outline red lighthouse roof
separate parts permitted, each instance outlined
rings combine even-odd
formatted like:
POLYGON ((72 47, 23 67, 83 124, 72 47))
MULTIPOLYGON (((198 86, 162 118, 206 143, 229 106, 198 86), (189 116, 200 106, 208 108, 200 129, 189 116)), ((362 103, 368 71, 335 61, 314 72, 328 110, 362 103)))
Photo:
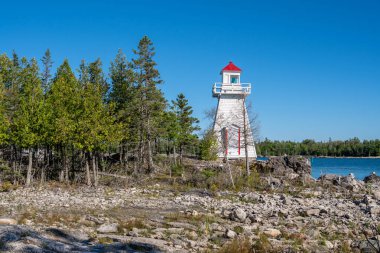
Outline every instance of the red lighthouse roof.
POLYGON ((232 61, 230 61, 229 64, 222 69, 222 73, 224 71, 232 71, 241 72, 241 69, 232 63, 232 61))

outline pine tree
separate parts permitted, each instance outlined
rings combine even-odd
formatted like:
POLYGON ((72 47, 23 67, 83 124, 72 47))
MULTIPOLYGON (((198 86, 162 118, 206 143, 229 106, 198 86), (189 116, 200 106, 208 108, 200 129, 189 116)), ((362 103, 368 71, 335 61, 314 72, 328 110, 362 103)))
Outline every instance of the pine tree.
POLYGON ((42 88, 45 94, 49 89, 50 87, 51 75, 51 70, 53 62, 52 62, 50 50, 48 49, 47 49, 42 59, 41 60, 43 64, 43 71, 41 75, 42 84, 42 88))
POLYGON ((122 130, 121 151, 120 160, 123 164, 126 160, 126 155, 127 143, 136 141, 132 132, 134 128, 134 122, 135 114, 133 100, 135 95, 134 82, 133 80, 134 76, 133 70, 131 69, 130 65, 127 61, 125 56, 121 50, 119 50, 114 61, 111 62, 110 73, 109 75, 111 79, 112 85, 112 90, 110 94, 110 102, 114 104, 117 116, 117 122, 122 125, 122 130))
POLYGON ((19 58, 16 52, 14 50, 12 53, 12 58, 13 66, 15 67, 19 67, 20 65, 20 63, 19 58))
POLYGON ((185 146, 190 144, 198 137, 193 133, 201 128, 195 124, 199 124, 199 120, 192 116, 193 112, 192 107, 188 105, 188 101, 185 97, 181 92, 177 97, 175 101, 172 101, 171 109, 175 112, 179 125, 178 142, 180 154, 180 159, 182 163, 183 151, 185 146))
POLYGON ((179 122, 177 116, 175 112, 169 111, 170 112, 165 112, 163 118, 161 126, 163 128, 161 136, 166 139, 168 143, 167 148, 168 148, 167 153, 169 154, 171 151, 170 146, 172 147, 172 151, 174 160, 174 163, 177 164, 176 157, 177 157, 176 152, 176 147, 178 144, 179 135, 180 131, 180 127, 179 122))
POLYGON ((144 36, 140 41, 137 50, 133 50, 137 57, 137 59, 132 59, 132 66, 135 71, 136 93, 134 101, 136 108, 136 112, 138 116, 136 120, 138 124, 139 147, 139 160, 143 165, 147 164, 147 171, 150 172, 154 170, 152 150, 152 142, 155 138, 158 132, 159 127, 166 105, 166 101, 161 91, 157 86, 162 83, 159 72, 156 68, 156 63, 153 59, 155 54, 153 44, 147 36, 144 36))

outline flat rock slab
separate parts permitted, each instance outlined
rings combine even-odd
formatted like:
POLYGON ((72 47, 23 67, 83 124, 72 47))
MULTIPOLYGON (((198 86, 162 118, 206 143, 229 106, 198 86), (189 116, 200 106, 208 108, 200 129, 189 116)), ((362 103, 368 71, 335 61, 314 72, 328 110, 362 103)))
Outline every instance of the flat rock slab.
POLYGON ((105 252, 117 252, 134 253, 138 252, 151 253, 161 253, 165 252, 174 253, 188 252, 185 250, 177 249, 168 245, 167 241, 149 238, 135 237, 119 236, 111 234, 98 236, 101 238, 104 237, 108 237, 114 240, 114 242, 106 245, 100 244, 92 244, 87 240, 82 240, 70 234, 70 232, 53 228, 42 231, 35 231, 25 226, 11 225, 5 226, 0 226, 0 252, 12 252, 16 253, 35 252, 46 253, 59 252, 63 253, 76 252, 96 253, 105 252))
POLYGON ((97 230, 97 232, 102 233, 117 233, 118 231, 118 224, 114 223, 110 224, 104 224, 100 226, 97 230))
POLYGON ((0 218, 0 225, 16 225, 17 223, 18 222, 14 219, 10 218, 0 218))
POLYGON ((197 227, 191 224, 182 222, 167 222, 167 224, 173 227, 182 228, 196 231, 197 229, 197 227))
POLYGON ((151 251, 140 251, 143 252, 151 252, 158 253, 162 252, 177 253, 184 253, 189 251, 182 249, 177 249, 168 245, 168 242, 164 240, 150 238, 140 237, 118 236, 120 235, 107 234, 109 235, 100 235, 97 237, 108 237, 112 239, 115 239, 119 241, 124 243, 128 243, 130 245, 135 245, 140 247, 144 247, 147 249, 151 249, 151 251))

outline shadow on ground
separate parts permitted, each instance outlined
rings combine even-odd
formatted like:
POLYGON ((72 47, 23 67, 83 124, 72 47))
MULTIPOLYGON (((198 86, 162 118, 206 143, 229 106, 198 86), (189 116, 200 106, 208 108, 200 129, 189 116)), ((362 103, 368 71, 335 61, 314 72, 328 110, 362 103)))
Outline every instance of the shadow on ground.
POLYGON ((8 225, 6 226, 0 226, 0 252, 31 252, 39 253, 62 252, 97 252, 101 253, 106 252, 116 252, 139 253, 157 253, 164 252, 154 245, 148 243, 132 242, 134 241, 124 242, 121 240, 113 238, 109 238, 109 244, 101 244, 93 242, 84 236, 71 234, 66 231, 54 228, 49 228, 43 231, 39 232, 36 231, 24 226, 12 225, 13 226, 8 225))

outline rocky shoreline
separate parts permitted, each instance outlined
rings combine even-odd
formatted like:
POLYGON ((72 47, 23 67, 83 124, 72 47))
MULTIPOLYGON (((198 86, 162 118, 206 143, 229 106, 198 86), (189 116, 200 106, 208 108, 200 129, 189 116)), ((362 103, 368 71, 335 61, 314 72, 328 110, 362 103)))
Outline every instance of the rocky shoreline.
MULTIPOLYGON (((198 189, 177 190, 162 184, 154 184, 141 187, 107 187, 103 186, 96 188, 55 185, 40 187, 22 188, 0 193, 0 249, 7 252, 217 252, 233 241, 249 240, 257 252, 375 252, 370 243, 380 237, 371 228, 371 224, 378 224, 380 211, 380 182, 374 178, 366 183, 349 177, 339 178, 327 176, 318 181, 298 186, 286 186, 284 178, 276 182, 282 186, 263 191, 209 191, 198 189)), ((294 164, 290 161, 285 169, 287 175, 294 164)), ((271 178, 276 179, 277 172, 272 171, 271 178)), ((304 170, 299 170, 297 175, 303 175, 304 170)), ((282 167, 275 163, 276 168, 282 167)))

